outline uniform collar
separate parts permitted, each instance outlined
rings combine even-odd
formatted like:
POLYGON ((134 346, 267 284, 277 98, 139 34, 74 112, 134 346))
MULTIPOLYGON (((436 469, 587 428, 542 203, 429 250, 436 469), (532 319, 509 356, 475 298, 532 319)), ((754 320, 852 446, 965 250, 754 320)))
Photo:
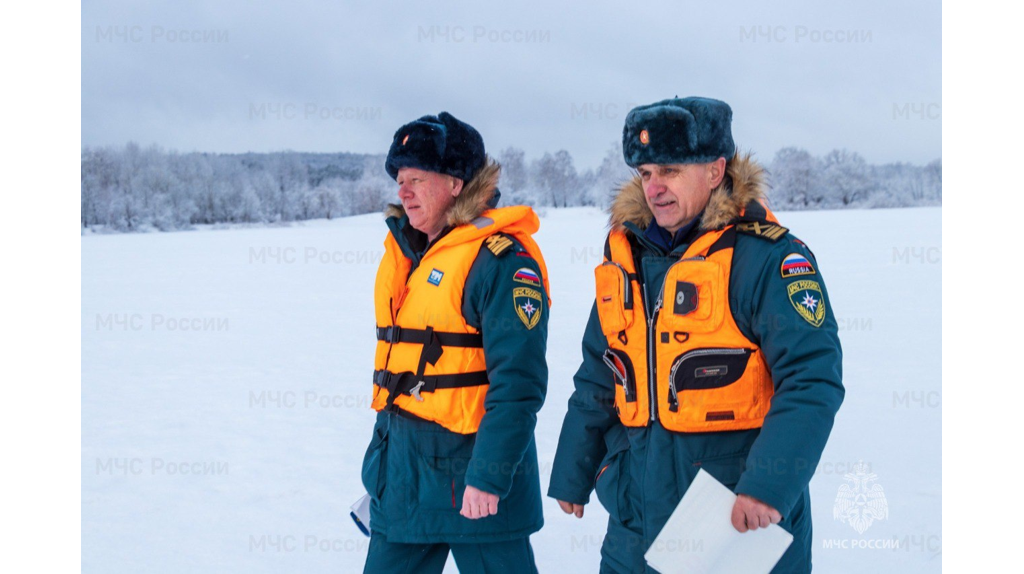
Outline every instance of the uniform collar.
POLYGON ((660 248, 663 253, 670 253, 677 250, 681 246, 685 246, 692 242, 698 230, 698 224, 703 216, 703 212, 673 234, 671 234, 653 219, 643 232, 643 237, 647 240, 645 243, 652 244, 660 248))
MULTIPOLYGON (((386 223, 399 245, 404 255, 418 264, 419 261, 429 248, 451 232, 456 226, 451 224, 447 225, 432 242, 428 240, 426 234, 415 229, 409 222, 408 215, 395 204, 388 212, 386 223)), ((486 202, 485 207, 491 209, 496 208, 501 196, 500 192, 495 186, 486 202)))
POLYGON ((430 247, 439 241, 455 228, 451 226, 446 226, 433 241, 429 241, 426 234, 414 228, 410 223, 407 214, 403 214, 399 217, 389 217, 386 222, 393 235, 396 239, 403 254, 417 264, 430 247))

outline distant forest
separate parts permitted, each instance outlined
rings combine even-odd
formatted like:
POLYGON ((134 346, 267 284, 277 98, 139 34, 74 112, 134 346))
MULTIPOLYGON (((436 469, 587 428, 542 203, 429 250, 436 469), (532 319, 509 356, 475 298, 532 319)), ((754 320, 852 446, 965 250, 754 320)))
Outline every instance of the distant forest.
MULTIPOLYGON (((84 147, 81 155, 81 223, 83 233, 185 230, 205 224, 269 224, 379 212, 396 198, 396 186, 383 169, 384 155, 286 152, 237 154, 181 153, 130 143, 122 147, 84 147)), ((878 208, 941 205, 941 158, 921 167, 904 163, 870 165, 857 153, 837 149, 820 158, 796 147, 781 149, 768 164, 771 207, 780 211, 851 208, 878 208)), ((502 166, 500 185, 503 205, 520 204, 542 207, 607 206, 618 186, 634 174, 624 163, 620 148, 613 144, 598 168, 578 171, 569 152, 562 150, 527 161, 523 150, 509 147, 494 156, 502 166)))

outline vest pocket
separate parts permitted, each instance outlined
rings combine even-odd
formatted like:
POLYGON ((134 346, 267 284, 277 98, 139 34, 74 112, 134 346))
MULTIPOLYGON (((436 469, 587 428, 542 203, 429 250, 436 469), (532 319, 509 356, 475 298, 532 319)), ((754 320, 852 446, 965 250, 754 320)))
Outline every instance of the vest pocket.
POLYGON ((603 355, 603 362, 611 369, 616 385, 622 388, 624 402, 632 403, 636 403, 636 378, 633 365, 628 355, 625 351, 608 348, 603 355))
POLYGON ((596 301, 598 313, 603 333, 608 336, 614 336, 626 330, 633 323, 633 311, 632 288, 627 271, 620 265, 614 262, 606 262, 595 268, 596 301))
POLYGON ((681 355, 674 361, 669 376, 669 410, 674 413, 682 411, 680 417, 692 422, 703 423, 734 421, 745 416, 750 404, 756 399, 755 395, 757 372, 745 377, 753 353, 751 349, 710 348, 692 350, 681 355))
POLYGON ((659 318, 659 326, 661 330, 689 333, 707 333, 717 331, 722 325, 725 315, 727 291, 727 280, 722 265, 715 261, 706 260, 701 257, 681 260, 670 267, 666 275, 662 294, 662 306, 659 318))
POLYGON ((612 372, 615 385, 614 391, 615 395, 614 400, 616 409, 623 420, 630 420, 635 416, 637 408, 637 382, 634 367, 628 354, 622 350, 609 348, 604 353, 602 359, 612 372))

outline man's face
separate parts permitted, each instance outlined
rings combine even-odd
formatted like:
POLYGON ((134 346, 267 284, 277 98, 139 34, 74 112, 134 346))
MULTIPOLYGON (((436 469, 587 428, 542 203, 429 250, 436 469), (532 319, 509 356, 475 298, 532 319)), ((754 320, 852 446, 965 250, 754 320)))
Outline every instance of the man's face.
POLYGON ((397 180, 399 187, 398 196, 409 218, 410 224, 416 229, 427 234, 429 240, 433 240, 445 226, 449 209, 462 189, 462 181, 450 176, 414 168, 409 167, 399 169, 397 180))
POLYGON ((725 159, 721 158, 709 164, 643 164, 637 169, 641 178, 646 201, 659 226, 673 234, 696 217, 707 205, 712 191, 721 181, 724 176, 725 159))

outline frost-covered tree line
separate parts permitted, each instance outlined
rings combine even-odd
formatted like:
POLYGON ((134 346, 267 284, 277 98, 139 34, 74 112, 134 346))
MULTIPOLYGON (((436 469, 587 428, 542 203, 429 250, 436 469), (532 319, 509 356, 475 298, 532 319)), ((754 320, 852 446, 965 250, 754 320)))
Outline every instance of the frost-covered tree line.
POLYGON ((384 156, 345 153, 325 154, 287 152, 234 154, 178 153, 154 147, 144 148, 131 142, 122 148, 83 148, 81 170, 81 222, 83 227, 117 231, 131 231, 187 229, 196 224, 244 223, 273 223, 351 215, 382 210, 394 191, 394 185, 383 169, 384 156))
POLYGON ((495 158, 502 166, 500 190, 509 203, 549 207, 606 206, 621 184, 633 176, 633 172, 623 162, 620 145, 612 145, 597 168, 578 172, 571 155, 566 149, 552 153, 546 152, 540 157, 527 162, 524 151, 513 147, 500 151, 495 158))
POLYGON ((922 167, 904 163, 870 165, 858 154, 844 149, 831 151, 823 157, 815 157, 805 150, 793 147, 778 150, 769 167, 770 201, 773 208, 779 210, 803 210, 849 208, 875 208, 941 205, 942 191, 941 158, 922 167))
MULTIPOLYGON (((129 143, 123 147, 87 147, 82 150, 81 179, 81 221, 83 229, 110 231, 177 230, 203 224, 268 224, 378 212, 395 197, 396 186, 383 169, 384 155, 285 152, 234 154, 181 153, 129 143)), ((772 207, 781 210, 825 209, 851 207, 892 207, 941 204, 941 160, 920 167, 907 164, 868 165, 858 154, 839 149, 819 158, 795 147, 780 150, 768 166, 772 207)), ((634 174, 623 162, 620 145, 612 144, 598 167, 579 171, 569 151, 561 150, 528 160, 523 150, 511 147, 494 154, 502 166, 501 187, 504 204, 524 204, 540 207, 607 206, 617 188, 634 174)))
MULTIPOLYGON (((868 164, 859 154, 843 149, 834 150, 822 157, 815 157, 805 150, 789 146, 779 151, 767 166, 770 204, 776 210, 796 210, 925 206, 941 205, 942 179, 940 158, 924 166, 901 163, 878 165, 868 164)), ((597 168, 578 173, 570 155, 566 150, 546 154, 527 164, 522 150, 511 148, 503 151, 497 156, 503 167, 502 192, 509 194, 513 202, 539 206, 559 207, 592 205, 606 207, 623 182, 632 177, 635 173, 624 164, 620 146, 613 144, 597 168)))

